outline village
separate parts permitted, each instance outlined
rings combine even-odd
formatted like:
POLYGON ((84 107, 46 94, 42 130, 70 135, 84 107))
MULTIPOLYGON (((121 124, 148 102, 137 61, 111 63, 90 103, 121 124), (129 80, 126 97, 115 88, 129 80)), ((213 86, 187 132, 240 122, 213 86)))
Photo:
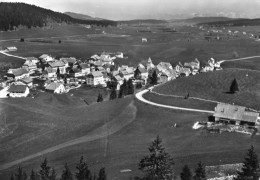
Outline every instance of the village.
MULTIPOLYGON (((208 61, 208 65, 202 68, 199 60, 197 58, 193 61, 182 64, 181 62, 174 67, 168 62, 161 62, 157 65, 154 65, 150 57, 145 65, 140 63, 137 67, 130 67, 126 65, 117 66, 114 62, 115 59, 123 59, 124 55, 123 52, 111 53, 104 52, 99 55, 95 54, 88 59, 83 61, 72 57, 67 58, 63 57, 58 60, 50 55, 46 54, 41 55, 39 58, 33 57, 27 57, 22 67, 15 69, 10 69, 8 70, 4 80, 0 85, 4 88, 1 92, 1 97, 27 97, 30 93, 30 89, 35 88, 40 84, 35 83, 34 79, 43 80, 45 91, 47 91, 59 94, 69 92, 70 89, 78 88, 83 84, 93 87, 102 87, 106 88, 109 84, 113 84, 116 90, 119 90, 124 81, 131 79, 134 85, 138 85, 142 87, 146 86, 149 82, 149 76, 150 78, 155 71, 159 84, 181 77, 217 70, 221 70, 220 63, 211 58, 208 61)), ((17 50, 17 47, 7 47, 4 52, 6 53, 17 50)))

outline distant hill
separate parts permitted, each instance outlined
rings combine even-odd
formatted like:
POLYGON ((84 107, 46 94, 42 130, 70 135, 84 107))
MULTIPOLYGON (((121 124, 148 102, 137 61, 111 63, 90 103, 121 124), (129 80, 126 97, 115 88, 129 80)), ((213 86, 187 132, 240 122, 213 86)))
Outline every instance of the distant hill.
POLYGON ((71 17, 76 19, 87 20, 103 20, 105 19, 90 16, 83 14, 76 13, 70 12, 66 12, 63 14, 65 14, 71 17))
POLYGON ((14 30, 20 26, 24 26, 29 28, 34 27, 41 27, 45 26, 49 23, 71 23, 86 24, 106 26, 111 25, 115 26, 118 24, 114 21, 104 20, 88 20, 76 19, 69 16, 65 14, 61 13, 35 6, 36 5, 31 5, 23 3, 10 3, 0 2, 0 31, 14 30))
POLYGON ((170 21, 172 22, 176 22, 180 23, 181 22, 189 24, 199 24, 203 23, 218 22, 223 22, 233 20, 233 19, 226 17, 196 17, 188 19, 174 20, 170 21))
POLYGON ((136 19, 134 20, 129 20, 121 21, 117 21, 119 25, 120 24, 134 25, 137 24, 160 24, 169 23, 165 20, 161 20, 151 19, 136 19))
POLYGON ((260 20, 259 18, 257 19, 234 19, 226 21, 219 21, 204 23, 200 23, 201 25, 218 26, 259 26, 260 24, 260 20))

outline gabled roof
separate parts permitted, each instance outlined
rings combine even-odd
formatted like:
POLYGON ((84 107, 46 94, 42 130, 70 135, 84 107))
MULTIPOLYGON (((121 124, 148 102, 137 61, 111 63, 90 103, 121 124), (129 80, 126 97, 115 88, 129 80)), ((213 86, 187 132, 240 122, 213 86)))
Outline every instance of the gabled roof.
POLYGON ((45 89, 49 90, 53 90, 54 91, 61 86, 63 86, 63 84, 62 83, 58 83, 54 82, 52 83, 48 85, 47 85, 45 89))
POLYGON ((43 59, 48 57, 52 57, 50 55, 44 54, 42 55, 38 58, 43 59))
POLYGON ((98 71, 95 71, 91 73, 87 76, 99 77, 103 76, 102 72, 98 71))
POLYGON ((57 71, 56 70, 51 68, 52 67, 48 67, 44 69, 46 70, 45 71, 48 73, 56 73, 57 71))
POLYGON ((63 61, 65 64, 70 63, 75 64, 77 62, 76 58, 72 57, 68 58, 60 58, 60 61, 63 61))
POLYGON ((148 71, 144 68, 139 68, 141 67, 138 68, 139 70, 142 74, 144 73, 148 73, 148 71))
POLYGON ((28 74, 29 73, 26 69, 22 68, 18 68, 20 69, 12 69, 12 73, 10 74, 13 74, 15 76, 20 76, 24 74, 28 74))
POLYGON ((8 92, 13 93, 24 93, 26 90, 27 86, 25 85, 18 85, 12 84, 8 90, 8 92))
POLYGON ((28 77, 26 77, 19 80, 27 84, 32 82, 33 81, 32 78, 28 77))
POLYGON ((28 57, 25 59, 31 61, 34 60, 38 60, 38 58, 34 57, 28 57))
POLYGON ((157 66, 157 67, 159 70, 164 69, 164 70, 168 69, 172 69, 172 65, 170 63, 166 62, 160 62, 157 66))
POLYGON ((250 122, 256 122, 257 119, 259 115, 259 113, 252 112, 248 111, 246 111, 246 108, 241 106, 227 104, 221 103, 219 103, 215 109, 213 116, 217 117, 222 118, 233 120, 245 121, 250 122))
POLYGON ((54 61, 56 62, 51 62, 47 63, 51 66, 50 67, 54 68, 57 67, 61 67, 65 66, 65 63, 62 61, 54 61))
POLYGON ((98 61, 94 62, 94 65, 97 66, 102 66, 103 64, 103 62, 101 61, 98 61))
POLYGON ((81 63, 80 66, 83 70, 84 69, 90 68, 90 65, 86 63, 81 63))

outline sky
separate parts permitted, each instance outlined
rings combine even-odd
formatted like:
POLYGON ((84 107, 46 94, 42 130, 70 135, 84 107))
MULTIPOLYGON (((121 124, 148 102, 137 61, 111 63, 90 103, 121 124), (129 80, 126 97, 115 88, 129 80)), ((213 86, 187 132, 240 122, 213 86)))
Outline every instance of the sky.
POLYGON ((236 17, 253 18, 260 17, 260 0, 0 0, 0 2, 22 2, 35 5, 56 11, 63 12, 67 11, 89 15, 94 17, 98 17, 103 18, 114 20, 143 19, 151 18, 158 19, 175 19, 188 17, 195 16, 221 16, 236 17))

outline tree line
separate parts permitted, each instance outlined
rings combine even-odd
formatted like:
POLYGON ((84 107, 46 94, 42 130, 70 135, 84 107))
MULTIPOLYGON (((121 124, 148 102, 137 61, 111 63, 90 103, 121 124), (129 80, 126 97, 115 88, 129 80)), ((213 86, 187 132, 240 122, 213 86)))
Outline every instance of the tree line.
POLYGON ((10 180, 107 180, 107 176, 106 173, 105 168, 101 168, 98 174, 98 175, 92 173, 88 166, 87 162, 85 161, 84 160, 82 155, 79 162, 76 166, 77 171, 73 174, 67 164, 67 162, 65 165, 61 175, 60 178, 58 178, 54 167, 50 167, 46 158, 42 163, 41 163, 39 172, 32 169, 30 175, 27 175, 26 171, 25 171, 20 167, 18 167, 17 172, 11 175, 11 176, 10 180))
POLYGON ((118 24, 114 21, 106 20, 82 20, 73 18, 65 14, 61 13, 35 6, 36 5, 31 5, 23 3, 12 3, 0 2, 0 30, 3 31, 14 30, 20 26, 24 26, 29 28, 34 27, 42 27, 46 26, 48 22, 65 23, 71 23, 86 24, 102 26, 106 26, 110 25, 115 26, 118 24))
MULTIPOLYGON (((175 173, 173 168, 174 162, 172 157, 165 150, 162 144, 162 140, 158 135, 155 140, 151 144, 148 148, 149 154, 144 156, 139 162, 138 167, 143 173, 143 177, 134 177, 135 180, 175 180, 177 177, 175 173)), ((79 162, 76 166, 77 170, 75 174, 72 173, 67 164, 65 164, 64 169, 61 175, 60 180, 79 180, 107 180, 105 168, 101 168, 98 175, 92 173, 89 168, 87 162, 81 157, 79 162)), ((260 176, 260 170, 258 158, 253 145, 248 150, 243 163, 241 170, 237 171, 237 175, 233 180, 259 180, 260 176)), ((43 163, 42 163, 38 172, 33 170, 31 171, 31 175, 28 177, 25 171, 24 171, 20 166, 15 174, 11 176, 10 180, 58 180, 57 175, 55 169, 50 167, 48 163, 46 158, 43 163)), ((195 170, 193 172, 188 165, 184 165, 183 169, 179 176, 181 180, 205 180, 207 179, 205 167, 202 162, 199 162, 195 170)), ((130 179, 134 179, 131 176, 130 179)))

